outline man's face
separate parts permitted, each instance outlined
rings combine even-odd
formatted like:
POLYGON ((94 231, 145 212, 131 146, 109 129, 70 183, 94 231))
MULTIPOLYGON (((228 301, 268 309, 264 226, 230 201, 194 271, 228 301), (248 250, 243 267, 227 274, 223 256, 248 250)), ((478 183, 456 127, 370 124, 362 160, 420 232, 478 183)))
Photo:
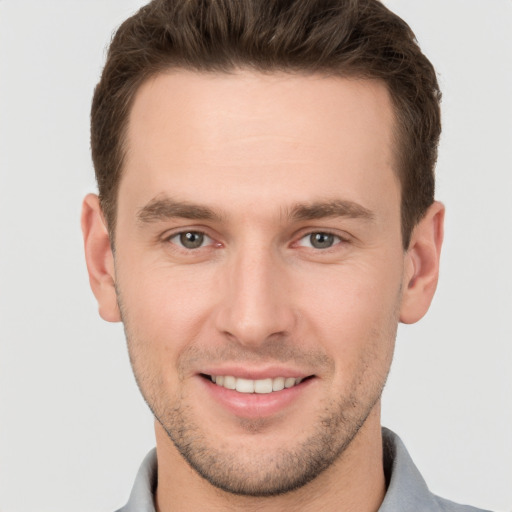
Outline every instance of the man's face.
POLYGON ((138 90, 129 121, 126 161, 119 190, 115 262, 115 282, 133 368, 141 390, 160 425, 186 460, 203 476, 222 489, 247 495, 269 495, 299 487, 336 462, 357 433, 378 424, 379 400, 391 361, 403 290, 404 262, 400 224, 400 187, 393 168, 393 113, 387 90, 380 82, 277 73, 266 75, 244 71, 228 75, 177 71, 152 78, 138 90))

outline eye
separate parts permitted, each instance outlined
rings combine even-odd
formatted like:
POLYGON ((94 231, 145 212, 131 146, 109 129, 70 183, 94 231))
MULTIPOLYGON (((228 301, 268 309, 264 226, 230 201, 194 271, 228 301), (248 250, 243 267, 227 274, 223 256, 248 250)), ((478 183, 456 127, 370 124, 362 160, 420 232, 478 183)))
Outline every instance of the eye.
POLYGON ((204 246, 213 243, 212 239, 205 234, 201 232, 197 231, 185 231, 172 236, 167 240, 170 242, 189 250, 197 249, 204 246))
POLYGON ((298 244, 304 247, 308 247, 316 249, 328 249, 342 241, 341 237, 325 232, 313 232, 305 236, 300 239, 298 244))

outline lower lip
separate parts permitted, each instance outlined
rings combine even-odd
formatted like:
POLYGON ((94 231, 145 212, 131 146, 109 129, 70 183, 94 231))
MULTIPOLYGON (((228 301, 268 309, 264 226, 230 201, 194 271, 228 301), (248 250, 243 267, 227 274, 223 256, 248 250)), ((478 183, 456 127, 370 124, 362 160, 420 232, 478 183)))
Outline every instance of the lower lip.
POLYGON ((253 419, 267 417, 277 414, 297 402, 300 398, 313 383, 316 378, 310 378, 293 387, 270 393, 261 394, 255 393, 242 393, 222 387, 202 377, 198 377, 203 381, 205 387, 212 398, 230 413, 243 418, 253 419))

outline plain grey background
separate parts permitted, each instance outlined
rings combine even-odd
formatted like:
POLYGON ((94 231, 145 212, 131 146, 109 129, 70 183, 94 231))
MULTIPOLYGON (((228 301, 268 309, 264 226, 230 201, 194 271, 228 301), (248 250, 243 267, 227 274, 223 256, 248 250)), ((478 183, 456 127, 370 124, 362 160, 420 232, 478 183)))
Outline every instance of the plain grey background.
MULTIPOLYGON (((93 88, 98 79, 112 30, 143 2, 134 0, 0 0, 0 512, 112 511, 126 501, 137 469, 146 451, 153 446, 152 417, 139 395, 130 370, 121 326, 101 322, 88 284, 82 250, 79 218, 82 196, 96 188, 89 153, 88 115, 93 88)), ((512 511, 512 0, 387 0, 387 4, 408 21, 438 71, 444 95, 444 128, 438 168, 438 198, 447 204, 447 222, 440 283, 431 311, 420 324, 400 328, 395 361, 384 398, 383 423, 400 434, 433 491, 451 499, 501 511, 512 511)))

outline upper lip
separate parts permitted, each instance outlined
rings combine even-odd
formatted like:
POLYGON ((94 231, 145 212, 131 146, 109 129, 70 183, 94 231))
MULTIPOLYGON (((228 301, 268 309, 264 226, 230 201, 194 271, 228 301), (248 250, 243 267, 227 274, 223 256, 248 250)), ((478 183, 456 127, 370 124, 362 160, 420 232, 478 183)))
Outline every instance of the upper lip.
POLYGON ((239 366, 223 366, 221 367, 209 367, 203 369, 198 373, 211 376, 230 376, 252 380, 258 380, 281 377, 305 378, 313 374, 303 370, 286 367, 251 368, 239 366))

